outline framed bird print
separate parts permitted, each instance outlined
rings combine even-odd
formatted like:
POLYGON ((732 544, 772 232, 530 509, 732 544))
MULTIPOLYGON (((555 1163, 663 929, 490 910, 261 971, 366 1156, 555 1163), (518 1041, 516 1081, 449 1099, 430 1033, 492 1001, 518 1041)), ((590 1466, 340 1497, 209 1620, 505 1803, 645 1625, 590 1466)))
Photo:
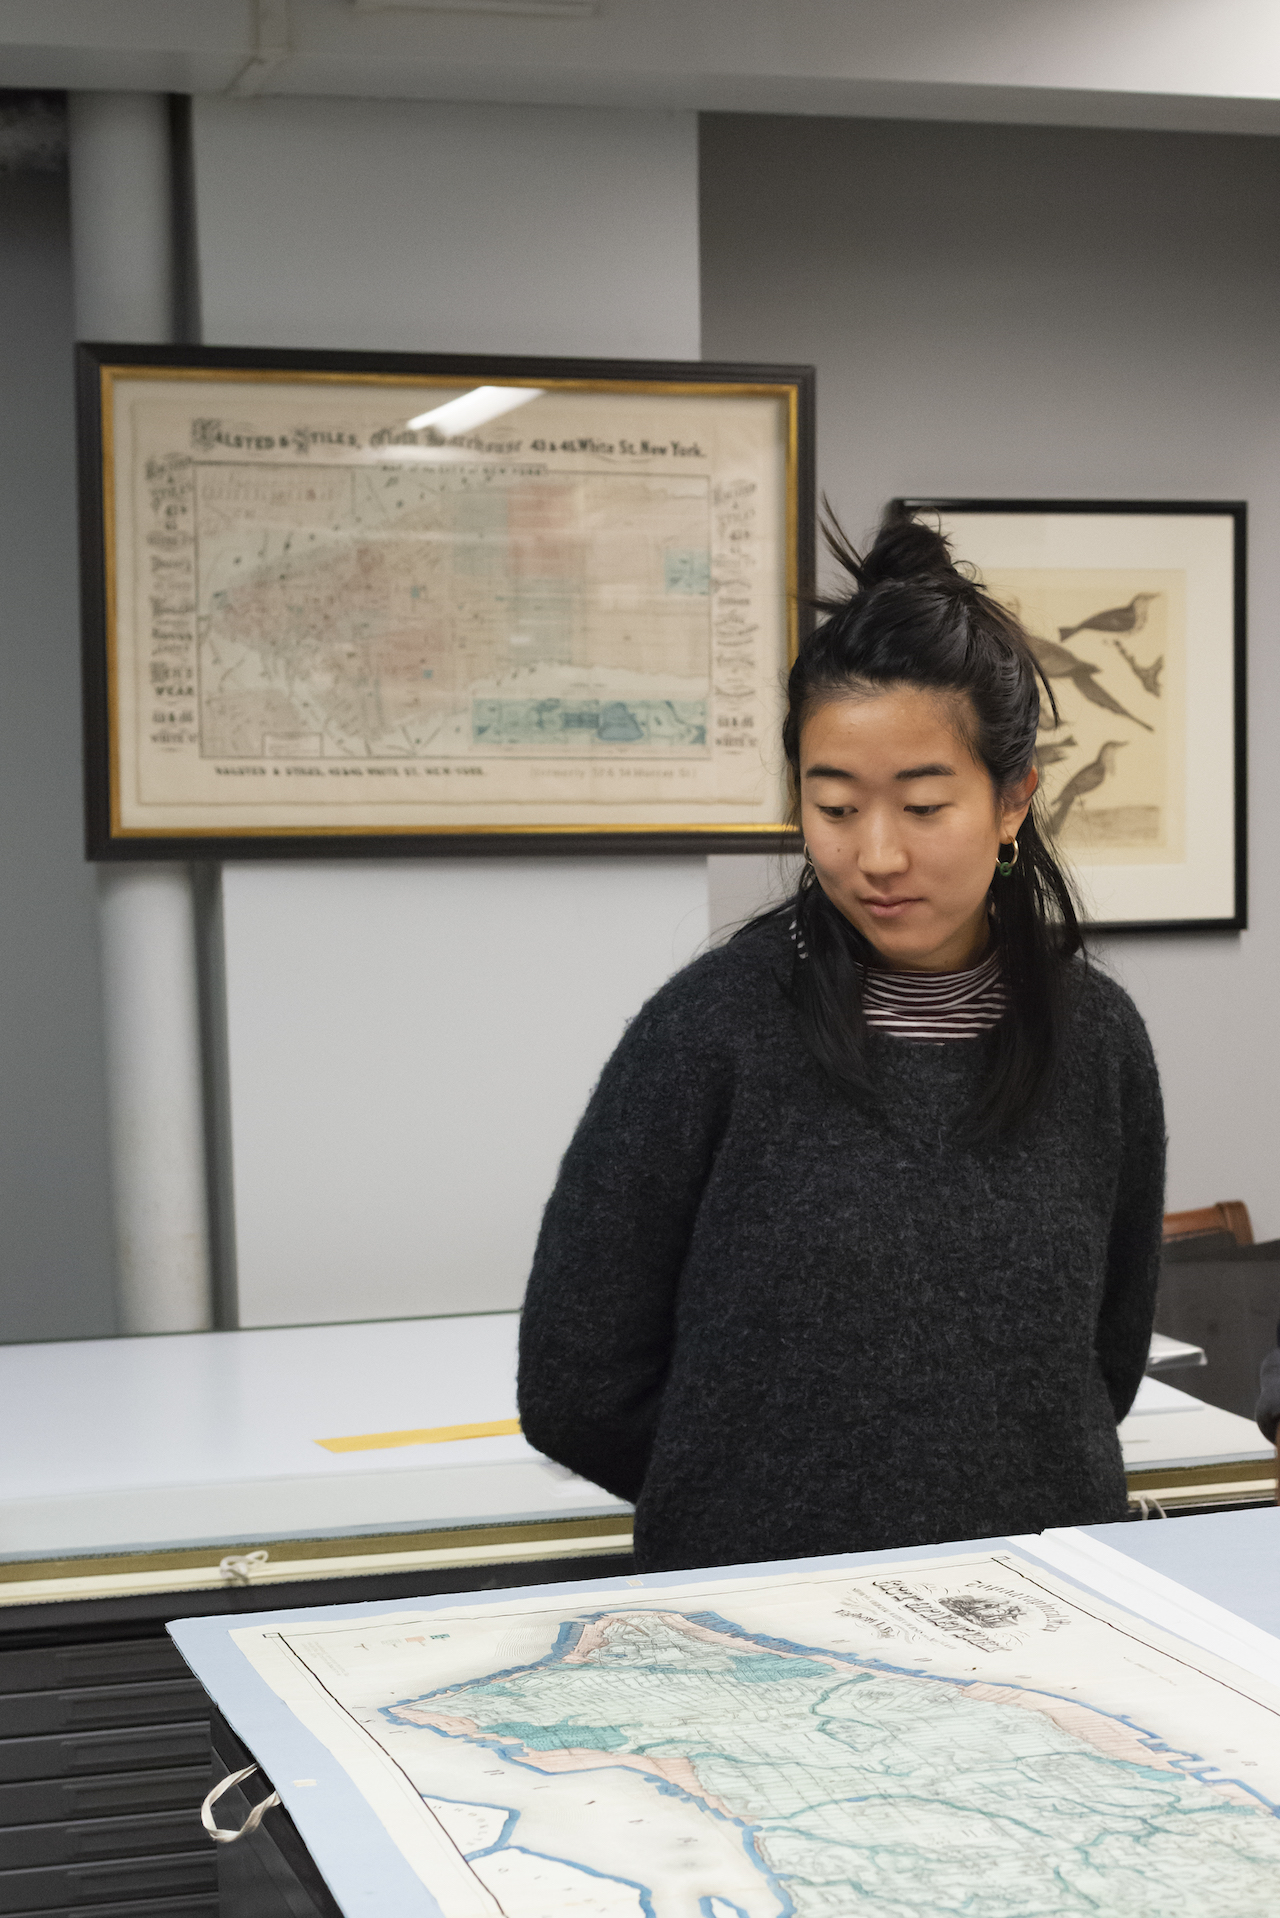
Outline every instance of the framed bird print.
POLYGON ((1096 932, 1238 930, 1246 925, 1245 660, 1246 506, 1236 502, 912 499, 903 502, 917 516, 942 526, 958 561, 1022 621, 1053 698, 1043 696, 1037 755, 1041 818, 1073 872, 1087 921, 1096 932))

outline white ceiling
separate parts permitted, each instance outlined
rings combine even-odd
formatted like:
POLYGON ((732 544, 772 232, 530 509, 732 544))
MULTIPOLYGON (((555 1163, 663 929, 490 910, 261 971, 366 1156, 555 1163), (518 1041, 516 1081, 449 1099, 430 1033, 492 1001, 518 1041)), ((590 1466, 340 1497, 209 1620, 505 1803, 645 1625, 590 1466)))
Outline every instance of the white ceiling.
POLYGON ((593 0, 399 0, 0 0, 0 86, 353 96, 1013 121, 1272 133, 1280 130, 1280 4, 1275 0, 593 0))

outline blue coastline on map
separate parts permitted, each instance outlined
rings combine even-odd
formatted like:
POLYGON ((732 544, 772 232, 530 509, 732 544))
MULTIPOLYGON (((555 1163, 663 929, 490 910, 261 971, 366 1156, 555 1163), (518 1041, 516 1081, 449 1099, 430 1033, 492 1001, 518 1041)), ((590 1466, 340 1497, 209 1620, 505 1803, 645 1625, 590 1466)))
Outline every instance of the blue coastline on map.
POLYGON ((451 1834, 462 1855, 469 1860, 509 1846, 519 1815, 518 1811, 506 1806, 471 1800, 450 1800, 438 1793, 430 1794, 430 1802, 435 1806, 454 1804, 464 1811, 491 1812, 501 1817, 502 1823, 497 1837, 480 1844, 468 1845, 455 1833, 451 1834))
POLYGON ((488 697, 472 701, 472 738, 477 744, 518 746, 533 745, 551 746, 557 749, 608 746, 652 745, 706 747, 707 702, 652 699, 609 700, 590 698, 573 699, 547 698, 515 699, 488 697))

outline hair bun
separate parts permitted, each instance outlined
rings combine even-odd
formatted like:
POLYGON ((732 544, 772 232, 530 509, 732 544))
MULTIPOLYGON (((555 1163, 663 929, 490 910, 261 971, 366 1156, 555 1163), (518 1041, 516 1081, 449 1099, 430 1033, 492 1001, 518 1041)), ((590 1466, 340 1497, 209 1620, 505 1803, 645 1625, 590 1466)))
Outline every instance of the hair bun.
MULTIPOLYGON (((953 564, 949 541, 940 531, 917 520, 897 501, 887 506, 873 542, 864 556, 852 546, 824 498, 823 534, 830 553, 864 592, 891 581, 931 581, 941 586, 962 587, 970 584, 953 564)), ((815 602, 820 610, 834 611, 841 602, 822 598, 815 602)))
POLYGON ((890 580, 930 579, 938 582, 963 583, 963 577, 953 564, 949 542, 940 531, 917 520, 898 502, 887 507, 873 543, 861 561, 859 584, 864 591, 890 580))

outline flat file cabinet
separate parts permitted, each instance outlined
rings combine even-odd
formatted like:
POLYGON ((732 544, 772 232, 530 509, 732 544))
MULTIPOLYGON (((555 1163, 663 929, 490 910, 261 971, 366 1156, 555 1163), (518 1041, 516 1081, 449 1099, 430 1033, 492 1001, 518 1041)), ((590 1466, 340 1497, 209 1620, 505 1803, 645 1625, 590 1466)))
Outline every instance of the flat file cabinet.
POLYGON ((216 1868, 197 1818, 210 1764, 208 1713, 202 1693, 160 1632, 162 1621, 84 1623, 53 1621, 46 1614, 38 1625, 0 1617, 0 1914, 58 1914, 94 1910, 102 1918, 125 1918, 144 1910, 150 1918, 217 1913, 216 1868))
MULTIPOLYGON (((91 1600, 0 1607, 0 1918, 217 1918, 219 1856, 200 1824, 199 1808, 213 1780, 238 1767, 214 1760, 208 1699, 168 1639, 164 1627, 172 1618, 261 1611, 264 1586, 224 1586, 220 1589, 180 1589, 91 1600)), ((512 1527, 510 1563, 426 1567, 392 1575, 321 1577, 272 1583, 269 1600, 288 1607, 392 1600, 628 1573, 633 1568, 627 1538, 603 1533, 592 1556, 536 1557, 557 1541, 520 1538, 512 1527)), ((329 1563, 345 1542, 325 1541, 329 1563)), ((256 1871, 232 1861, 222 1869, 256 1871)))

